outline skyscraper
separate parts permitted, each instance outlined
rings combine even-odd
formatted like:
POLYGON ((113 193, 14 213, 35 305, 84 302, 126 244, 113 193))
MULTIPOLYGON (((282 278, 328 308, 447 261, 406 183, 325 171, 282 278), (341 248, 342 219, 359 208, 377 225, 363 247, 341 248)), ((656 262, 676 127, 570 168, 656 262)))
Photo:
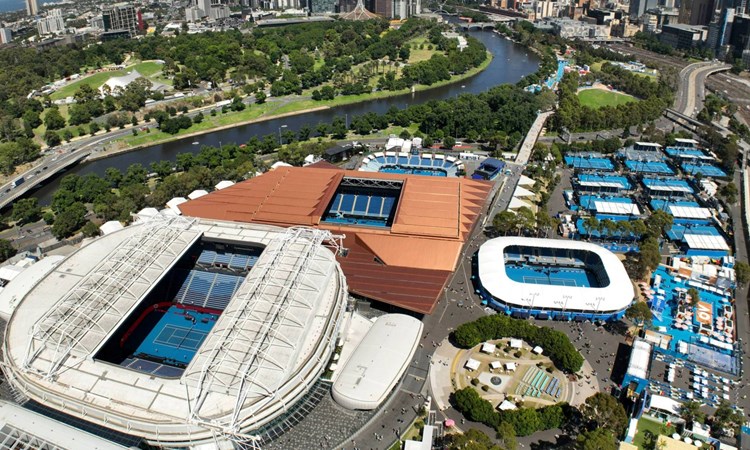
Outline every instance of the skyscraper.
POLYGON ((26 6, 28 15, 33 16, 37 15, 38 13, 38 5, 37 0, 26 0, 26 6))
POLYGON ((637 19, 641 17, 647 10, 655 8, 659 5, 657 0, 630 0, 629 9, 629 14, 631 19, 637 19))
POLYGON ((136 34, 138 23, 135 7, 131 4, 125 3, 120 3, 108 6, 103 9, 102 16, 105 32, 114 31, 128 31, 131 37, 136 34))

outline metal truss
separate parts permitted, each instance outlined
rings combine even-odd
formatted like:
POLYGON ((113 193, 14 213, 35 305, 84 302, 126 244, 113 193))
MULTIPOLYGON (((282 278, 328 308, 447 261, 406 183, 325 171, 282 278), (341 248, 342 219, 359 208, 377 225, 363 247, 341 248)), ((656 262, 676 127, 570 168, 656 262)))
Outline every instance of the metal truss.
POLYGON ((160 274, 167 269, 169 263, 179 256, 198 233, 184 233, 195 221, 180 216, 172 217, 159 215, 142 225, 142 229, 123 242, 108 255, 52 308, 34 324, 23 364, 24 370, 37 373, 48 379, 54 377, 65 361, 74 352, 82 357, 91 354, 110 331, 111 327, 102 326, 102 322, 109 324, 117 323, 151 286, 154 281, 145 275, 147 271, 158 270, 160 274))
POLYGON ((242 408, 249 398, 258 398, 258 409, 279 397, 279 390, 290 378, 300 347, 298 340, 318 307, 315 299, 330 271, 331 259, 321 260, 319 253, 325 244, 339 250, 339 245, 330 231, 308 228, 297 227, 289 229, 267 248, 266 253, 250 273, 252 285, 246 289, 240 288, 241 293, 224 312, 212 333, 193 362, 203 359, 202 366, 193 368, 185 376, 186 384, 196 390, 189 397, 189 421, 211 428, 226 436, 233 436, 247 445, 255 441, 242 434, 240 428, 242 408), (231 413, 219 419, 201 415, 201 411, 211 393, 234 396, 234 403, 231 413))
POLYGON ((403 180, 376 179, 372 178, 344 177, 341 182, 340 186, 354 187, 373 188, 401 189, 403 185, 403 180))

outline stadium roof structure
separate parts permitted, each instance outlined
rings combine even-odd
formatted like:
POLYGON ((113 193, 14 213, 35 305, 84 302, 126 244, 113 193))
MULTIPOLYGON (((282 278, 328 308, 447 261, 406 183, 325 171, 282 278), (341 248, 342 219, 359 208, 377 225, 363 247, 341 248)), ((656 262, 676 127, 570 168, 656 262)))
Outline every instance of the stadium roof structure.
POLYGON ((685 233, 682 239, 685 241, 689 248, 693 249, 710 250, 731 250, 723 236, 717 235, 693 234, 685 233))
POLYGON ((119 432, 141 437, 153 444, 180 447, 224 440, 249 443, 257 438, 252 433, 287 412, 306 393, 325 368, 334 347, 346 305, 347 293, 346 282, 334 256, 340 245, 330 231, 299 227, 286 229, 258 224, 236 224, 161 215, 100 238, 67 257, 26 294, 9 319, 2 348, 4 373, 14 389, 48 407, 119 432), (266 247, 180 377, 169 378, 134 370, 98 359, 98 352, 118 333, 122 324, 141 312, 138 308, 147 295, 197 240, 204 238, 230 245, 258 245, 266 247))
POLYGON ((353 410, 371 410, 377 408, 386 398, 408 367, 420 341, 422 335, 423 325, 418 319, 404 314, 387 314, 378 318, 362 340, 339 373, 332 389, 332 396, 340 405, 353 410))
POLYGON ((616 255, 603 247, 587 242, 562 239, 546 239, 519 237, 500 237, 485 242, 480 248, 478 254, 478 274, 482 287, 495 298, 516 308, 540 309, 603 313, 621 311, 630 305, 634 297, 633 285, 622 263, 616 255), (609 280, 609 284, 603 287, 586 287, 523 283, 512 279, 507 275, 505 265, 505 249, 510 246, 516 246, 543 249, 578 250, 591 252, 598 256, 609 280))
POLYGON ((180 205, 181 211, 187 216, 239 222, 260 223, 282 226, 311 226, 346 235, 343 244, 348 253, 337 258, 347 278, 350 292, 419 313, 428 314, 432 312, 445 284, 456 265, 462 248, 487 200, 492 184, 479 180, 367 172, 320 168, 282 167, 225 189, 180 205), (342 183, 379 182, 401 186, 394 218, 390 228, 357 226, 322 221, 324 214, 342 183))
POLYGON ((638 205, 631 203, 600 201, 595 201, 594 206, 597 213, 627 215, 639 216, 640 212, 638 205))
POLYGON ((700 219, 708 219, 712 217, 712 210, 709 208, 695 207, 687 206, 669 205, 668 207, 671 215, 677 218, 700 219))

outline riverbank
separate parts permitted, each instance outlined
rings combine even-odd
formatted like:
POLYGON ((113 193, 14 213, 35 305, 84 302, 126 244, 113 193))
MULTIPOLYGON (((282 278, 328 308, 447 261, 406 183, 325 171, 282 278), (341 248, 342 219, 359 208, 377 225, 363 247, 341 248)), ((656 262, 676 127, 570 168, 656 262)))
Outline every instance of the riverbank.
MULTIPOLYGON (((230 120, 235 117, 239 120, 216 126, 210 126, 197 130, 193 129, 196 125, 192 127, 174 135, 169 135, 156 130, 148 134, 141 133, 136 136, 128 136, 115 140, 111 148, 97 152, 88 157, 85 161, 96 161, 124 153, 133 152, 157 145, 199 136, 219 131, 266 121, 324 110, 339 106, 350 105, 369 101, 378 100, 405 95, 415 92, 427 91, 467 80, 479 74, 489 66, 494 57, 492 53, 488 51, 486 60, 479 66, 471 69, 465 73, 430 85, 418 85, 411 89, 405 89, 397 91, 379 91, 372 93, 348 96, 338 96, 331 100, 323 101, 317 101, 310 99, 293 100, 274 109, 271 102, 261 105, 251 105, 248 110, 236 113, 221 114, 221 119, 230 120), (247 115, 252 115, 256 112, 260 113, 253 117, 246 120, 247 115)), ((211 120, 207 116, 205 120, 211 120)))

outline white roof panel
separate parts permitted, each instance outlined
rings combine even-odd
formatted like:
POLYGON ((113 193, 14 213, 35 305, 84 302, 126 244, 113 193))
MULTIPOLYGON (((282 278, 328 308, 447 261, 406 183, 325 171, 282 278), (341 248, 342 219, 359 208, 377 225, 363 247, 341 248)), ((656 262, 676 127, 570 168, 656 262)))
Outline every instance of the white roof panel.
POLYGON ((636 204, 626 203, 613 202, 601 201, 594 201, 595 208, 597 213, 611 214, 630 215, 634 215, 636 216, 640 215, 640 210, 636 204))
POLYGON ((685 234, 684 239, 688 246, 693 249, 718 250, 728 250, 730 249, 725 240, 722 236, 714 235, 685 234))
POLYGON ((626 374, 643 379, 647 379, 648 367, 650 360, 651 348, 651 344, 639 339, 634 342, 626 374))
POLYGON ((684 206, 670 205, 669 208, 670 212, 674 217, 679 218, 702 219, 707 219, 712 216, 711 209, 707 208, 684 206))

